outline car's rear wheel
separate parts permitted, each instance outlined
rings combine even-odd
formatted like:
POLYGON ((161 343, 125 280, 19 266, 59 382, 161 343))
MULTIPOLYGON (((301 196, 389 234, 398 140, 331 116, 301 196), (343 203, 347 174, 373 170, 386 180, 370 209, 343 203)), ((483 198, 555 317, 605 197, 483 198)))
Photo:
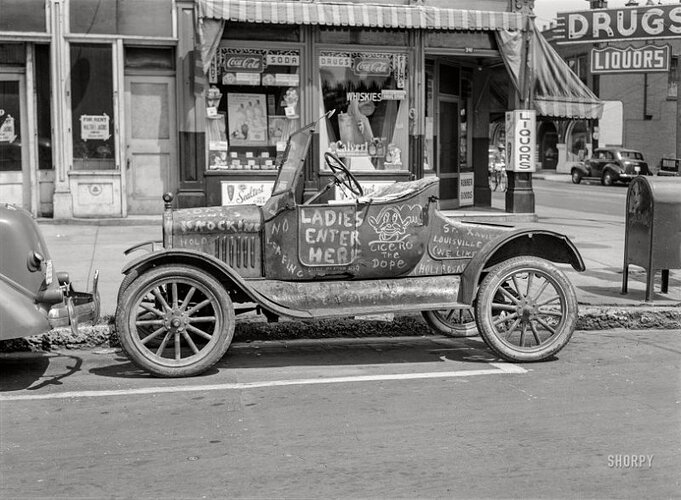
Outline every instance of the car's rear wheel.
POLYGON ((578 170, 574 169, 576 170, 573 170, 571 175, 572 181, 575 184, 580 184, 583 176, 582 173, 578 170))
POLYGON ((614 182, 614 176, 612 172, 611 171, 607 171, 603 174, 602 179, 602 184, 605 186, 611 186, 614 182))
POLYGON ((165 377, 182 377, 196 375, 208 369, 223 357, 233 338, 235 319, 234 309, 229 295, 221 283, 201 270, 190 266, 180 265, 167 265, 150 270, 128 284, 120 299, 116 319, 117 330, 122 347, 134 364, 155 375, 165 377))
POLYGON ((564 274, 553 264, 543 259, 527 256, 509 259, 492 268, 481 284, 478 293, 476 308, 476 319, 479 332, 489 347, 502 358, 515 362, 528 362, 544 360, 560 351, 570 339, 576 326, 578 307, 574 289, 564 274))
POLYGON ((434 330, 445 335, 453 337, 469 337, 478 335, 473 308, 468 308, 464 309, 453 309, 445 310, 423 311, 422 314, 427 324, 434 330))

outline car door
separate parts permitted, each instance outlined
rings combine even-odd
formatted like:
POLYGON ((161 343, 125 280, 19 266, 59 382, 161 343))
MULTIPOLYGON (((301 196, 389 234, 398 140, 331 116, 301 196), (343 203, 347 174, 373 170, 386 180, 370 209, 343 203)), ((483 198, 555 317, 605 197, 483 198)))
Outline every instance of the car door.
POLYGON ((606 158, 606 151, 602 150, 596 150, 592 158, 589 162, 589 171, 588 175, 592 177, 599 177, 602 175, 603 169, 607 161, 606 158))

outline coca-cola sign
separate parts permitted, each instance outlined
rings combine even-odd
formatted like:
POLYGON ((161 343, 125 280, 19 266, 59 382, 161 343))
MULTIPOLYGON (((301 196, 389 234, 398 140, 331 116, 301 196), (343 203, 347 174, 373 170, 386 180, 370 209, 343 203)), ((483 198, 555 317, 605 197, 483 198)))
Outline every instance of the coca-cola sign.
POLYGON ((384 58, 356 58, 354 62, 354 66, 353 70, 356 75, 368 75, 389 76, 391 72, 391 63, 390 59, 384 58))
POLYGON ((228 54, 224 60, 224 70, 234 72, 243 72, 262 73, 264 66, 263 56, 255 54, 242 55, 228 54))

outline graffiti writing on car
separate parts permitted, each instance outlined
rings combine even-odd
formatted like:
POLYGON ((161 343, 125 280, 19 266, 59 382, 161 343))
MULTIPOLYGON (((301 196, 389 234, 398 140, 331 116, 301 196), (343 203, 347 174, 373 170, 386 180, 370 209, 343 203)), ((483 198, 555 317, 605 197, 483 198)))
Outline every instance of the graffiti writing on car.
POLYGON ((357 228, 357 214, 354 206, 340 206, 336 207, 320 207, 300 208, 299 253, 301 263, 308 266, 343 266, 351 264, 356 257, 359 244, 359 234, 357 228))
POLYGON ((377 238, 368 242, 369 252, 374 256, 371 260, 372 268, 389 269, 404 269, 409 264, 405 254, 413 254, 415 243, 414 239, 409 231, 410 227, 422 226, 422 215, 423 211, 421 205, 384 206, 376 216, 368 216, 368 224, 373 230, 377 238))

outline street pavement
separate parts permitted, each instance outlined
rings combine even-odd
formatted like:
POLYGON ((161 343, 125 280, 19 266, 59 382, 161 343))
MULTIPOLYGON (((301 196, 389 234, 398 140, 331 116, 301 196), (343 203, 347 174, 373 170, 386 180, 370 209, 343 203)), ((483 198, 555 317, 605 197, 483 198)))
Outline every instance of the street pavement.
MULTIPOLYGON (((654 295, 651 302, 645 303, 645 271, 637 266, 630 266, 628 294, 621 295, 625 231, 624 216, 611 216, 543 206, 537 208, 537 214, 509 214, 504 211, 503 193, 495 193, 491 209, 480 209, 445 211, 445 215, 473 221, 483 220, 524 227, 542 227, 566 234, 576 245, 586 263, 586 272, 575 272, 570 266, 561 266, 576 287, 581 315, 590 316, 597 322, 605 316, 624 320, 604 327, 638 327, 630 322, 632 316, 642 317, 643 324, 653 321, 650 326, 670 327, 668 322, 662 325, 654 324, 656 316, 671 317, 680 330, 681 270, 670 271, 669 292, 665 294, 660 293, 660 272, 656 275, 654 295)), ((121 271, 125 263, 143 254, 138 251, 126 257, 124 250, 135 244, 152 240, 161 241, 161 216, 103 220, 71 220, 64 222, 40 218, 39 223, 44 235, 56 270, 69 272, 76 291, 89 291, 95 270, 100 272, 99 284, 102 304, 101 312, 103 319, 114 314, 118 288, 123 277, 121 271)), ((558 182, 569 179, 568 175, 552 175, 547 180, 558 182)), ((581 329, 591 325, 580 324, 581 329)))
POLYGON ((392 338, 304 339, 299 341, 234 343, 219 364, 198 377, 167 379, 151 377, 132 365, 120 350, 102 349, 0 354, 0 469, 0 499, 77 498, 574 498, 635 499, 678 498, 681 485, 681 443, 679 439, 681 336, 669 330, 578 332, 555 359, 540 363, 505 363, 496 358, 480 338, 452 339, 437 335, 392 338))

